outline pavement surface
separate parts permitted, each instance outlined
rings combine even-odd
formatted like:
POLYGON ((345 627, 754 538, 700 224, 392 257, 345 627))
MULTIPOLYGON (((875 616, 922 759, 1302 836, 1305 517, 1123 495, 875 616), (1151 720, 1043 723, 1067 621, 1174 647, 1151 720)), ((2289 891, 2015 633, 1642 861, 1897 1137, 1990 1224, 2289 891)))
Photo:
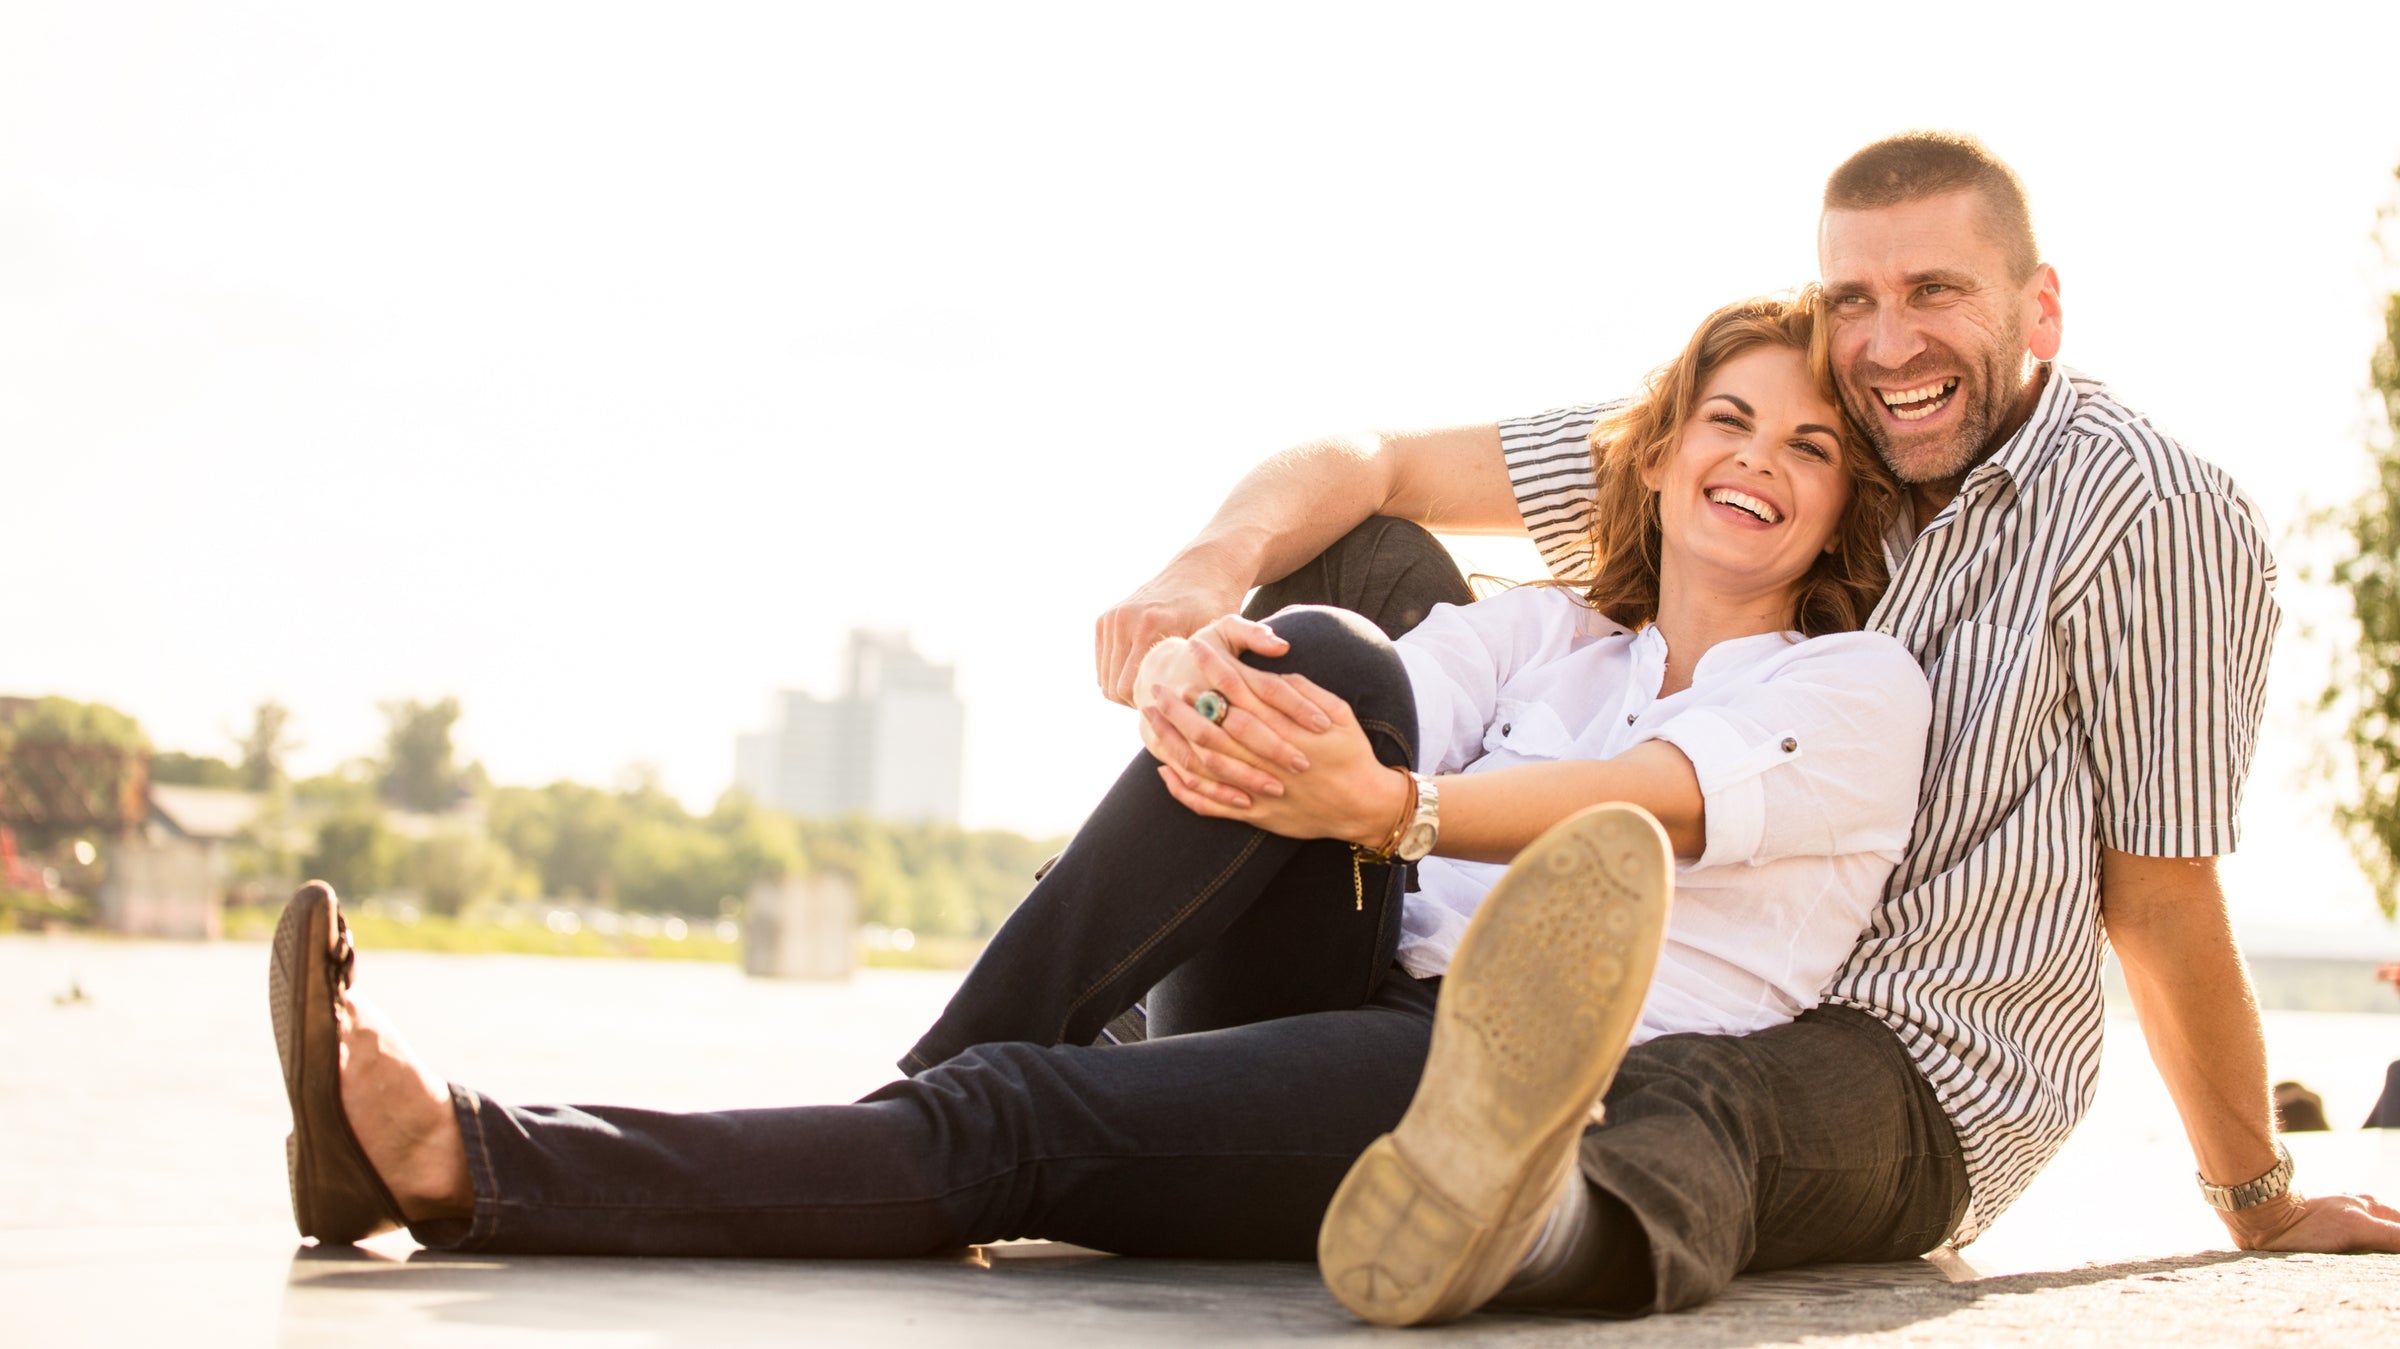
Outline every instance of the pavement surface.
MULTIPOLYGON (((2099 1103, 2057 1162, 1982 1242, 1922 1260, 1749 1275, 1705 1308, 1635 1321, 1493 1313, 1433 1331, 1383 1331, 1356 1324, 1324 1292, 1311 1265, 1116 1258, 1047 1243, 1016 1243, 916 1261, 744 1261, 441 1256, 393 1234, 360 1248, 320 1249, 296 1240, 284 1211, 281 1092, 262 1008, 264 948, 0 942, 0 1345, 735 1346, 764 1343, 979 1345, 1262 1343, 1409 1336, 1421 1343, 1767 1345, 2390 1344, 2400 1337, 2400 1256, 2241 1256, 2190 1190, 2189 1159, 2130 1024, 2113 1026, 2099 1103)), ((373 965, 421 1052, 517 1099, 621 1099, 674 1108, 849 1098, 884 1079, 886 1050, 937 1008, 949 985, 940 976, 870 978, 839 988, 744 983, 727 971, 603 962, 390 956, 373 965)), ((2400 1194, 2400 1130, 2290 1136, 2304 1187, 2400 1194)), ((2319 1075, 2400 1037, 2400 1018, 2270 1021, 2270 1044, 2319 1075)))

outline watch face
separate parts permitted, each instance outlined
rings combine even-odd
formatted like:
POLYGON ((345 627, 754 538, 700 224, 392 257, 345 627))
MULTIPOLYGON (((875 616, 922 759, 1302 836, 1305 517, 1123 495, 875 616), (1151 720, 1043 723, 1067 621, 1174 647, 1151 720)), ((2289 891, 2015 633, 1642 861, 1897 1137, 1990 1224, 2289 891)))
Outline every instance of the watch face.
POLYGON ((1395 851, 1400 857, 1411 861, 1421 859, 1430 851, 1435 841, 1436 829, 1432 824, 1418 823, 1409 828, 1395 851))

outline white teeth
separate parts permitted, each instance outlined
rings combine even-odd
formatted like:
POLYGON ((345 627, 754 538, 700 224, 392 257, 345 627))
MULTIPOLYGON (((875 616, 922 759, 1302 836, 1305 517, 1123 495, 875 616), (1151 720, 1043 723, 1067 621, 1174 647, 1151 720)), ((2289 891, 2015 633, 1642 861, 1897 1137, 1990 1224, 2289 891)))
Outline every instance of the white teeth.
POLYGON ((1752 514, 1768 524, 1778 523, 1781 517, 1774 507, 1759 499, 1730 488, 1712 488, 1705 493, 1708 500, 1740 509, 1752 514))
POLYGON ((1896 391, 1877 391, 1895 418, 1905 421, 1918 420, 1930 415, 1946 403, 1947 396, 1956 386, 1956 378, 1948 378, 1916 388, 1896 391), (1925 407, 1903 410, 1903 405, 1928 401, 1934 399, 1925 407))

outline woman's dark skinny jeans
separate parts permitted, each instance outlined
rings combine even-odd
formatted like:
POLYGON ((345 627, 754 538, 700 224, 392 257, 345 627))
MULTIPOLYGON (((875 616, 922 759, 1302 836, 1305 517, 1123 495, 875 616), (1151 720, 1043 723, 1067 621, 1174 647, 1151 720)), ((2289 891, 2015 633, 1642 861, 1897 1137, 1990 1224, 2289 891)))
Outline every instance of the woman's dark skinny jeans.
MULTIPOLYGON (((1354 1158, 1402 1115, 1422 1068, 1436 988, 1392 969, 1401 906, 1396 868, 1366 866, 1361 900, 1344 843, 1294 840, 1192 813, 1169 796, 1148 753, 1139 754, 999 934, 904 1065, 910 1074, 856 1104, 681 1114, 612 1107, 510 1107, 454 1086, 476 1197, 472 1219, 417 1226, 426 1244, 487 1251, 685 1255, 908 1256, 1019 1236, 1047 1237, 1124 1253, 1310 1258, 1323 1210, 1354 1158), (1152 1039, 1127 1045, 1090 1045, 1102 1027, 1148 991, 1152 1039)), ((1354 613, 1297 608, 1272 618, 1290 653, 1251 664, 1298 672, 1349 700, 1383 763, 1414 763, 1415 710, 1405 671, 1383 635, 1354 613)))
MULTIPOLYGON (((998 937, 911 1059, 917 1074, 852 1105, 678 1115, 615 1108, 507 1107, 454 1086, 477 1198, 472 1220, 416 1226, 426 1244, 503 1251, 702 1255, 908 1255, 1012 1236, 1044 1236, 1124 1253, 1309 1259, 1323 1210, 1355 1156, 1402 1115, 1423 1065, 1437 983, 1387 969, 1400 911, 1397 877, 1370 869, 1363 913, 1353 908, 1347 852, 1339 844, 1295 844, 1188 814, 1165 793, 1142 755, 998 937), (1078 1048, 1153 981, 1150 1041, 1078 1048)), ((1671 1310, 1706 1302, 1740 1272, 1816 1262, 1907 1259, 1936 1246, 1957 1226, 1969 1193, 1959 1144, 1931 1088, 1882 1019, 1830 1003, 1755 1035, 1665 1035, 1630 1050, 1580 1151, 1593 1225, 1581 1258, 1511 1303, 1619 1311, 1671 1310)), ((1409 522, 1377 518, 1259 596, 1252 611, 1331 597, 1397 636, 1438 602, 1472 598, 1437 541, 1409 522)), ((1356 619, 1278 618, 1295 648, 1282 662, 1351 699, 1385 763, 1407 762, 1414 747, 1413 706, 1396 658, 1356 619)))

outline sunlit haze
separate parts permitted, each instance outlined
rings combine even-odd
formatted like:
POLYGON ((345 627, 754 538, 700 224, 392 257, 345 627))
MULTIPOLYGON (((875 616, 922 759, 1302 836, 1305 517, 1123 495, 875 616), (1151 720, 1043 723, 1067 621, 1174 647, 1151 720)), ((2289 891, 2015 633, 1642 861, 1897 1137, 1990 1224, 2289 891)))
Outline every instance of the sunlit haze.
MULTIPOLYGON (((220 755, 262 697, 294 708, 303 773, 376 749, 379 699, 460 697, 460 748, 502 782, 610 781, 640 762, 696 807, 730 785, 735 734, 763 727, 776 688, 831 690, 846 628, 898 628, 957 669, 967 709, 966 822, 1048 834, 1071 828, 1135 745, 1132 717, 1094 692, 1093 619, 1165 561, 1245 468, 1275 448, 1328 430, 1484 421, 1625 390, 1717 302, 1813 277, 1816 200, 1826 171, 1866 140, 1912 125, 1973 130, 2022 171, 2066 302, 2064 362, 2093 373, 2245 483, 2278 531, 2364 482, 2365 374, 2388 276, 2369 237, 2400 157, 2390 84, 2400 6, 2301 7, 2231 25, 2108 17, 2089 5, 1966 10, 1767 6, 1408 9, 1386 5, 89 5, 18 3, 0 22, 0 692, 103 700, 137 715, 159 746, 220 755)), ((2307 930, 2392 942, 2304 778, 2325 646, 2285 638, 2233 887, 2256 940, 2307 930)), ((2290 617, 2327 625, 2339 605, 2286 575, 2290 617)), ((1529 548, 1470 547, 1485 569, 1527 572, 1529 548)))

